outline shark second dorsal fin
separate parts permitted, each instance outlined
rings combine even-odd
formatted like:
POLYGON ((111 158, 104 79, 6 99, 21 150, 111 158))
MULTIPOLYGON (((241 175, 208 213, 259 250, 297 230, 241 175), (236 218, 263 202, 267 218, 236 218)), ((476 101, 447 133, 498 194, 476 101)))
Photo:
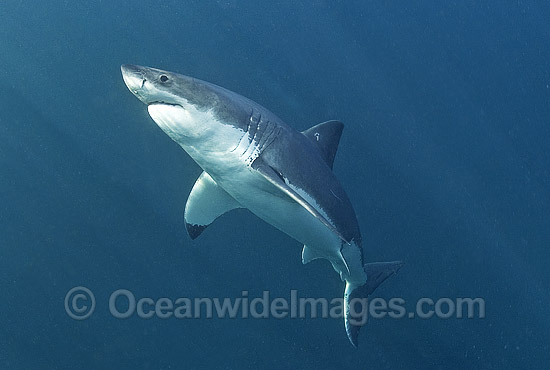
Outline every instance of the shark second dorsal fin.
POLYGON ((241 208, 241 205, 214 181, 208 173, 203 172, 197 180, 188 198, 185 209, 184 216, 186 229, 192 239, 197 238, 204 230, 208 226, 217 218, 223 214, 233 209, 241 208))
POLYGON ((334 160, 340 139, 344 125, 339 121, 333 120, 318 124, 302 132, 307 137, 316 144, 326 162, 332 170, 334 160))

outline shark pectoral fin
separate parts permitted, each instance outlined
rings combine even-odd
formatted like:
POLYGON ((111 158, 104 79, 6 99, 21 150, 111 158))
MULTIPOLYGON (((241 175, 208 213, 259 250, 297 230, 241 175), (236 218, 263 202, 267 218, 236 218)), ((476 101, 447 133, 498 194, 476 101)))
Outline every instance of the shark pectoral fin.
POLYGON ((197 238, 204 230, 208 226, 217 218, 228 211, 243 207, 212 179, 208 173, 203 172, 195 183, 188 198, 185 209, 184 216, 186 229, 192 239, 197 238))
POLYGON ((270 166, 257 159, 253 164, 252 167, 272 184, 282 191, 308 211, 312 215, 320 221, 343 241, 349 244, 349 243, 335 227, 311 204, 308 202, 299 194, 289 186, 282 175, 270 166))

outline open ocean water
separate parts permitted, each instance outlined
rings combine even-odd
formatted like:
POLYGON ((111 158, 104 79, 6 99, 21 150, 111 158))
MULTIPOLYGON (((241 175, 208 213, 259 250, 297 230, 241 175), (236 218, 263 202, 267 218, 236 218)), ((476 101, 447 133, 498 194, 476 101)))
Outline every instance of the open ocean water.
POLYGON ((235 1, 0 1, 0 369, 547 369, 550 362, 550 22, 550 4, 546 1, 235 1), (301 265, 301 245, 243 209, 224 215, 193 242, 186 234, 182 209, 201 169, 152 122, 145 107, 127 90, 119 71, 123 62, 152 66, 211 81, 259 102, 299 131, 329 119, 343 120, 345 128, 333 169, 354 204, 362 231, 366 261, 404 260, 407 265, 377 290, 376 297, 401 297, 410 311, 420 298, 483 298, 486 318, 371 319, 361 333, 358 350, 347 341, 342 319, 139 318, 118 319, 111 314, 108 302, 113 291, 127 289, 139 297, 241 297, 246 290, 251 299, 268 290, 272 297, 288 297, 293 289, 304 297, 340 298, 344 286, 326 261, 301 265), (86 320, 73 320, 63 307, 67 291, 76 286, 85 286, 95 295, 95 312, 86 320))

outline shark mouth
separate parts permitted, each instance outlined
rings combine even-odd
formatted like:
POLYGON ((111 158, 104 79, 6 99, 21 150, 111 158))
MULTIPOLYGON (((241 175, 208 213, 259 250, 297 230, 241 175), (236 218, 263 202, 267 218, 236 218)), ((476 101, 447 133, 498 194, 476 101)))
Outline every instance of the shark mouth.
POLYGON ((179 104, 164 102, 166 101, 156 101, 149 103, 148 106, 157 105, 161 105, 174 106, 178 107, 183 108, 183 106, 179 104))

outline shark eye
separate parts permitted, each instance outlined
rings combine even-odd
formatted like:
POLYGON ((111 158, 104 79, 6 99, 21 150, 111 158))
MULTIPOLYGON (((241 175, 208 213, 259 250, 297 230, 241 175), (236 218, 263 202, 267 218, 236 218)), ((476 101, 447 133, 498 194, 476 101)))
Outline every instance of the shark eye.
POLYGON ((163 82, 164 82, 168 81, 168 77, 165 75, 161 75, 160 77, 160 81, 163 82))

